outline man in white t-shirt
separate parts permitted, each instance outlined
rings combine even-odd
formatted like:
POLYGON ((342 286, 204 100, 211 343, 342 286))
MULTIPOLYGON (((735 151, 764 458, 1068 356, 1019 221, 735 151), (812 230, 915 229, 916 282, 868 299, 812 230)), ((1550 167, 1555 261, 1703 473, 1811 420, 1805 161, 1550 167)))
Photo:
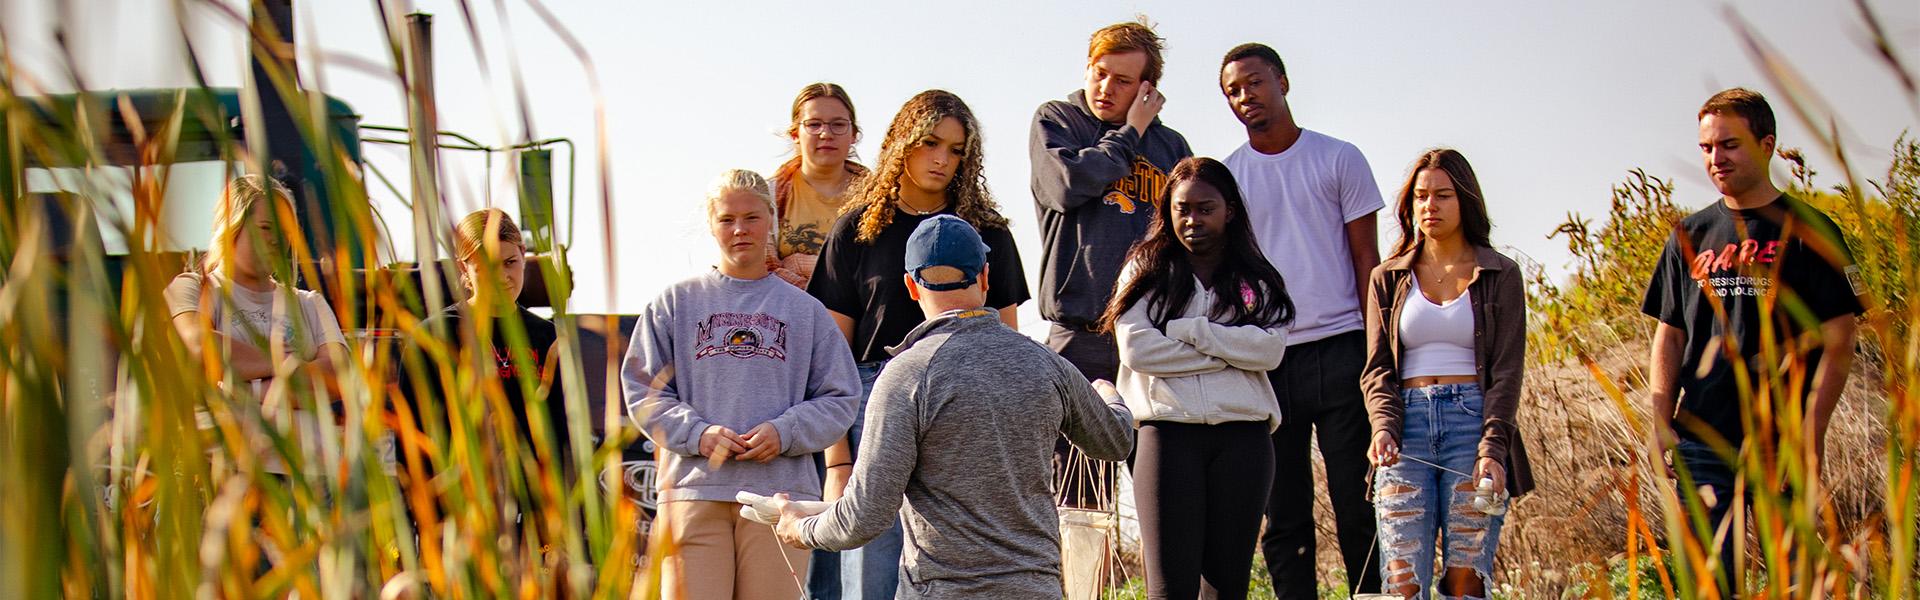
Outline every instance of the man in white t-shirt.
POLYGON ((1219 82, 1231 108, 1247 130, 1248 140, 1224 160, 1241 188, 1261 250, 1282 273, 1297 310, 1284 360, 1269 376, 1282 410, 1282 426, 1273 434, 1276 473, 1267 511, 1269 522, 1260 543, 1279 598, 1316 598, 1311 442, 1316 433, 1326 469, 1340 548, 1349 577, 1359 577, 1361 593, 1379 591, 1378 561, 1368 561, 1375 532, 1374 510, 1366 495, 1368 424, 1358 380, 1367 355, 1361 310, 1369 273, 1379 262, 1375 214, 1385 204, 1364 156, 1352 144, 1297 126, 1286 99, 1291 86, 1278 53, 1263 44, 1249 43, 1235 47, 1223 59, 1219 82))

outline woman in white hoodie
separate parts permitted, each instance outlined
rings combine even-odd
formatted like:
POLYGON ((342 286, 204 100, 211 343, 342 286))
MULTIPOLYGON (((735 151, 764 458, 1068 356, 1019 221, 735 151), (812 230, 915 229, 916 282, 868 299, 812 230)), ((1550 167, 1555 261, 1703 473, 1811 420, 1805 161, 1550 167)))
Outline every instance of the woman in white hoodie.
POLYGON ((1227 167, 1211 158, 1186 158, 1174 168, 1168 195, 1161 200, 1148 236, 1132 247, 1119 286, 1102 320, 1116 336, 1120 358, 1117 383, 1139 426, 1134 488, 1141 524, 1149 598, 1198 598, 1202 579, 1224 599, 1246 598, 1253 549, 1274 472, 1270 434, 1280 423, 1278 404, 1265 374, 1279 364, 1286 348, 1285 327, 1295 312, 1281 276, 1256 246, 1239 189, 1227 167))

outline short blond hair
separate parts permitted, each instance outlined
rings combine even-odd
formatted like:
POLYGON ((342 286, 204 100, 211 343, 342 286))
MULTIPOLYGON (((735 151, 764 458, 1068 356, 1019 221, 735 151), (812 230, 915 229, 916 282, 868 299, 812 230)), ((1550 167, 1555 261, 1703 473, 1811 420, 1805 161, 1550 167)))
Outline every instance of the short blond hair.
POLYGON ((764 202, 769 213, 775 220, 773 230, 778 231, 777 211, 770 184, 764 177, 753 171, 744 169, 731 169, 724 172, 711 183, 705 199, 705 206, 709 219, 712 217, 715 204, 730 192, 743 191, 750 193, 764 202))
MULTIPOLYGON (((285 216, 291 217, 293 213, 290 191, 278 181, 258 175, 243 175, 231 179, 224 188, 213 216, 214 230, 206 253, 199 264, 200 272, 207 275, 226 275, 239 236, 244 234, 247 217, 256 206, 266 206, 268 210, 285 211, 285 216)), ((300 235, 295 223, 284 222, 277 213, 273 219, 284 226, 283 235, 292 236, 300 235)))
POLYGON ((467 214, 455 227, 454 238, 456 257, 462 263, 470 262, 475 255, 479 253, 488 240, 489 228, 493 229, 492 238, 499 245, 512 244, 519 247, 523 253, 525 249, 521 232, 514 220, 503 210, 496 208, 487 208, 467 214))

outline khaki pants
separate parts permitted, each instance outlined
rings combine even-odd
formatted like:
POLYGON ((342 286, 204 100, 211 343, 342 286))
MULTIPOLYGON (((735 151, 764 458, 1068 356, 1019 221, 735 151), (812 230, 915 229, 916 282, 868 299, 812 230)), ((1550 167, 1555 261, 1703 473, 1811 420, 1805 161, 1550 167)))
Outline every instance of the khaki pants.
POLYGON ((770 527, 739 516, 740 504, 714 501, 675 501, 661 504, 655 527, 667 527, 669 554, 663 562, 662 589, 664 598, 698 600, 727 599, 754 600, 802 597, 802 590, 796 574, 806 574, 810 552, 781 544, 770 527))

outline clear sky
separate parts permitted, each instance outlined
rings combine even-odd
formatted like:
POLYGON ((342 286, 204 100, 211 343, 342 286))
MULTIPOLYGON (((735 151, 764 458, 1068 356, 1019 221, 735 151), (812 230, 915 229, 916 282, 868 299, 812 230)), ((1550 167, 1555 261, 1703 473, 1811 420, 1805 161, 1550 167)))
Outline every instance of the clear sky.
MULTIPOLYGON (((1031 284, 1037 280, 1039 250, 1025 148, 1034 108, 1082 86, 1087 36, 1098 27, 1145 13, 1167 40, 1164 122, 1183 133, 1199 155, 1223 157, 1245 140, 1215 83, 1220 56, 1241 41, 1267 42, 1288 62, 1293 111, 1303 126, 1353 142, 1365 153, 1389 202, 1419 151, 1438 144, 1460 148, 1479 172, 1495 222, 1494 240, 1563 275, 1568 267, 1564 242, 1545 237, 1571 211, 1598 218, 1606 208, 1610 187, 1636 166, 1675 181, 1682 206, 1699 207, 1715 198, 1699 165, 1694 112, 1713 91, 1739 84, 1776 97, 1783 145, 1813 148, 1814 143, 1740 44, 1728 17, 1734 10, 1797 66, 1839 115, 1847 150, 1868 177, 1884 175, 1892 141, 1920 117, 1867 45, 1865 28, 1852 2, 1763 0, 1730 5, 1696 1, 1406 3, 1402 2, 1030 2, 809 4, 796 2, 658 3, 545 0, 544 4, 591 57, 606 118, 607 173, 594 169, 596 99, 581 62, 525 2, 474 2, 472 31, 454 1, 415 1, 416 9, 434 14, 442 126, 497 145, 525 138, 516 118, 523 99, 533 118, 533 137, 571 137, 583 150, 573 259, 580 277, 577 312, 636 312, 666 284, 700 272, 718 256, 705 231, 700 200, 712 176, 735 166, 770 172, 790 151, 781 133, 793 94, 806 83, 831 80, 849 89, 867 133, 858 154, 874 158, 881 134, 902 101, 921 90, 942 87, 964 97, 984 124, 988 182, 1013 225, 1031 284), (600 211, 597 190, 603 176, 610 182, 610 214, 600 211), (607 265, 602 222, 611 224, 614 264, 607 265)), ((63 9, 90 19, 73 33, 80 70, 93 88, 184 85, 172 9, 98 0, 44 1, 0 5, 13 58, 50 90, 63 87, 50 72, 49 27, 63 9)), ((307 82, 351 103, 371 123, 404 125, 402 96, 394 78, 377 73, 390 62, 373 3, 304 0, 297 7, 307 82)), ((187 26, 214 85, 239 85, 245 68, 237 26, 210 5, 190 3, 187 26)), ((1904 59, 1920 63, 1920 14, 1908 0, 1870 0, 1904 59)), ((478 159, 447 154, 446 189, 458 212, 482 205, 488 185, 478 159)), ((406 190, 403 148, 374 146, 367 156, 406 190)), ((1823 154, 1813 156, 1822 183, 1840 183, 1840 173, 1823 154)), ((496 168, 495 200, 511 208, 511 187, 496 168)), ((1390 213, 1381 215, 1383 245, 1398 236, 1390 213)), ((407 249, 411 235, 396 220, 395 243, 407 249)), ((405 219, 399 205, 383 200, 389 219, 405 219)), ((1030 331, 1037 318, 1029 302, 1022 320, 1030 331)))

